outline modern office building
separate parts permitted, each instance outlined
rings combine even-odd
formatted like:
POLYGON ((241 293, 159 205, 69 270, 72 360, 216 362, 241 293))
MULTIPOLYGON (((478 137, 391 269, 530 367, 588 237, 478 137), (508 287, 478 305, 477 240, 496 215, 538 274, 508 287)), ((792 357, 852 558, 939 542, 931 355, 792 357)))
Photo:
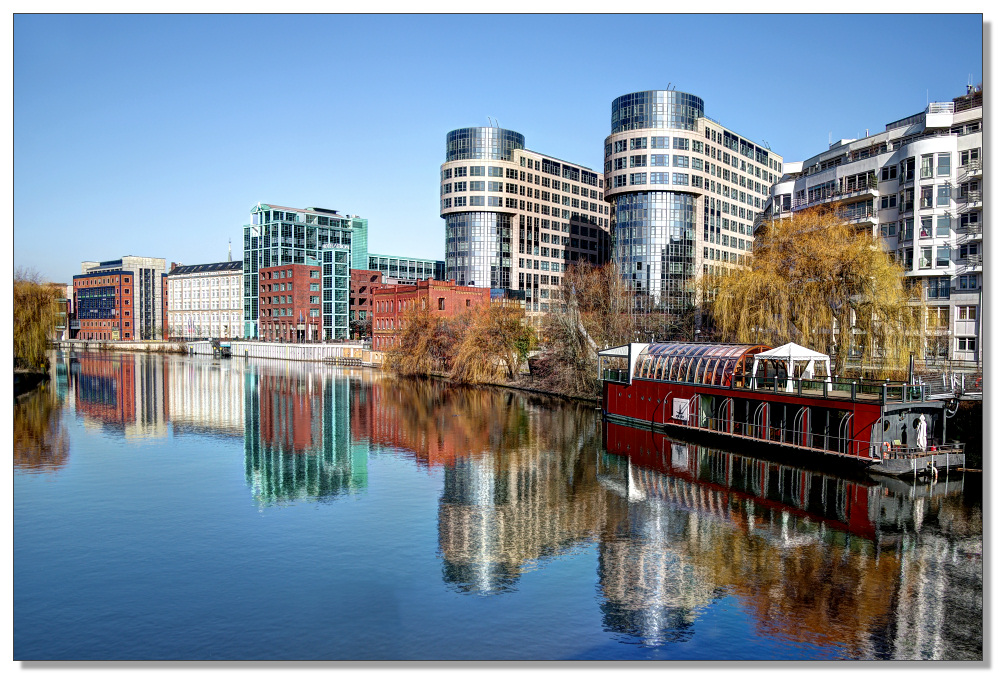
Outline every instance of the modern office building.
POLYGON ((613 258, 636 295, 639 308, 678 316, 697 303, 696 282, 698 275, 717 272, 743 264, 752 249, 754 217, 762 208, 782 170, 782 158, 764 145, 754 143, 704 115, 704 100, 689 93, 662 90, 636 92, 615 98, 611 108, 611 134, 605 139, 604 198, 610 205, 613 234, 613 258))
POLYGON ((350 337, 349 314, 352 251, 348 243, 339 244, 332 242, 321 247, 322 312, 323 340, 346 340, 350 337))
POLYGON ((831 144, 827 150, 801 162, 788 163, 761 218, 791 216, 797 211, 822 205, 836 208, 845 219, 880 236, 885 247, 904 266, 906 276, 919 283, 928 309, 926 359, 948 359, 982 364, 983 192, 983 90, 969 87, 968 93, 949 102, 931 102, 924 111, 887 124, 882 132, 857 139, 841 139, 831 144))
POLYGON ((118 273, 130 273, 134 298, 131 301, 130 332, 134 340, 162 340, 164 318, 162 306, 162 276, 165 272, 166 262, 164 258, 129 256, 124 256, 119 259, 101 262, 84 261, 81 266, 83 275, 93 274, 99 276, 118 273))
POLYGON ((383 278, 409 282, 429 279, 444 280, 446 273, 445 261, 376 254, 368 254, 368 270, 381 272, 383 278))
POLYGON ((214 263, 189 265, 173 264, 164 278, 164 306, 166 318, 164 337, 174 340, 204 338, 242 338, 244 329, 243 318, 243 261, 225 261, 214 263))
MULTIPOLYGON (((307 256, 322 262, 321 252, 324 245, 331 244, 347 246, 347 259, 352 258, 355 234, 364 239, 363 248, 359 242, 358 260, 367 262, 367 220, 353 215, 341 215, 335 210, 319 208, 294 208, 258 203, 251 211, 251 223, 244 225, 244 254, 243 287, 244 337, 255 338, 260 336, 258 323, 259 313, 260 269, 291 264, 305 264, 307 256)), ((347 299, 345 298, 344 322, 346 327, 346 311, 347 299)), ((332 322, 335 314, 331 306, 330 318, 332 322)))
POLYGON ((73 338, 84 340, 135 340, 136 336, 134 278, 134 273, 119 271, 87 273, 73 277, 73 306, 76 311, 76 317, 71 325, 73 338))
POLYGON ((523 299, 527 313, 548 311, 552 299, 557 298, 562 275, 568 266, 581 261, 597 264, 605 262, 610 241, 608 208, 604 203, 604 182, 599 174, 581 165, 569 163, 525 148, 524 135, 494 126, 456 129, 447 134, 446 161, 441 167, 441 212, 446 231, 445 278, 463 285, 488 288, 504 292, 509 297, 523 299))

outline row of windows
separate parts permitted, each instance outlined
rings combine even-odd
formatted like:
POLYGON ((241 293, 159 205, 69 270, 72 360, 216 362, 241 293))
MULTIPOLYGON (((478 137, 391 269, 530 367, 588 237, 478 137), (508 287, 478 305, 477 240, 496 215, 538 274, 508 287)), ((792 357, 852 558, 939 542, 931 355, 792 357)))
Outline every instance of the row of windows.
MULTIPOLYGON (((766 169, 743 160, 737 156, 695 140, 689 145, 689 138, 674 138, 673 150, 692 150, 696 153, 701 153, 747 175, 751 178, 755 177, 764 181, 765 189, 777 180, 779 176, 766 169)), ((606 144, 605 173, 630 167, 646 166, 647 155, 630 155, 623 157, 611 158, 614 154, 646 148, 646 138, 615 140, 612 153, 612 144, 606 144)), ((673 155, 683 159, 674 161, 674 166, 690 166, 685 163, 691 160, 694 168, 700 171, 707 171, 704 166, 712 167, 712 163, 706 163, 700 158, 690 158, 685 155, 673 155)), ((667 166, 669 154, 649 154, 648 159, 650 166, 667 166)), ((668 137, 650 137, 650 148, 669 148, 668 137)), ((725 179, 729 180, 730 169, 725 169, 725 179)), ((724 170, 711 171, 712 175, 724 170)), ((741 177, 745 183, 747 177, 741 177)))

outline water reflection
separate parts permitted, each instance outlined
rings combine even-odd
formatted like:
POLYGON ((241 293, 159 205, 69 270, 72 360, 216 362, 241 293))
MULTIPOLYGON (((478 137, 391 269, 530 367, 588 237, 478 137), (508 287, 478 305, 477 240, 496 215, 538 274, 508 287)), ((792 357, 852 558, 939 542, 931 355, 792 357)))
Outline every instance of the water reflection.
POLYGON ((54 361, 50 367, 50 380, 43 383, 34 390, 21 396, 15 401, 13 417, 13 457, 15 470, 23 472, 56 472, 66 465, 69 455, 69 438, 62 419, 62 414, 66 393, 67 376, 64 364, 54 361))
POLYGON ((15 469, 28 472, 53 471, 65 466, 70 450, 61 408, 73 410, 84 425, 126 439, 208 436, 243 447, 243 480, 260 509, 296 501, 326 501, 367 492, 375 458, 389 454, 441 479, 440 492, 413 500, 437 500, 437 541, 423 546, 438 551, 442 583, 461 596, 516 594, 526 574, 570 553, 595 553, 596 599, 605 631, 622 642, 655 646, 688 641, 699 634, 699 621, 725 600, 736 600, 760 637, 803 643, 839 657, 916 659, 980 659, 982 654, 982 518, 980 501, 968 499, 963 475, 945 477, 934 485, 833 475, 676 440, 647 430, 602 423, 592 405, 563 402, 506 390, 454 387, 438 381, 400 381, 371 370, 337 368, 313 363, 89 352, 54 355, 51 384, 15 405, 15 469))
POLYGON ((252 363, 243 372, 245 423, 244 443, 246 480, 258 504, 269 505, 304 498, 326 500, 365 489, 368 483, 368 441, 352 442, 350 430, 350 380, 335 377, 325 368, 310 364, 289 362, 284 364, 252 363))
POLYGON ((601 583, 608 628, 653 643, 683 638, 695 613, 723 594, 740 596, 761 633, 849 652, 853 658, 972 658, 981 656, 982 576, 980 509, 963 504, 963 479, 928 485, 849 480, 692 444, 681 444, 663 435, 616 424, 604 424, 604 445, 611 453, 600 457, 598 473, 604 485, 629 503, 627 520, 614 525, 618 538, 601 543, 601 583))

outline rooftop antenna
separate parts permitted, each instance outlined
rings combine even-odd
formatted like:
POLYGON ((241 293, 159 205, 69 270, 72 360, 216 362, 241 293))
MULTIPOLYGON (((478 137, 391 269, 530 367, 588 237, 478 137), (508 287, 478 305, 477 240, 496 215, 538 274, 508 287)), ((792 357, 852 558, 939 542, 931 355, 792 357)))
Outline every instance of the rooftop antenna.
POLYGON ((232 256, 231 237, 229 240, 229 250, 228 261, 232 263, 232 256))
POLYGON ((828 145, 832 145, 832 131, 829 131, 828 134, 828 145))

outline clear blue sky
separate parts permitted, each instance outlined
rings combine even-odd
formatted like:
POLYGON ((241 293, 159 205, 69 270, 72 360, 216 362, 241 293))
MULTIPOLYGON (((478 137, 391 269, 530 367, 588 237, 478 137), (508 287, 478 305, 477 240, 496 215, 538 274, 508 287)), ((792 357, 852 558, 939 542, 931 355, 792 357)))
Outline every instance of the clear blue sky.
POLYGON ((963 93, 969 76, 981 83, 983 68, 981 15, 767 16, 502 15, 450 16, 212 16, 16 15, 14 21, 14 265, 32 267, 51 280, 70 281, 82 260, 106 260, 130 253, 191 264, 225 260, 230 237, 235 259, 242 256, 242 227, 257 201, 298 207, 321 206, 369 218, 371 252, 443 259, 443 224, 439 212, 439 170, 449 129, 488 124, 487 116, 525 135, 528 148, 601 170, 612 99, 627 92, 672 87, 701 96, 708 115, 755 142, 764 140, 787 160, 803 159, 826 148, 827 138, 853 137, 923 109, 927 100, 948 100, 963 93))

